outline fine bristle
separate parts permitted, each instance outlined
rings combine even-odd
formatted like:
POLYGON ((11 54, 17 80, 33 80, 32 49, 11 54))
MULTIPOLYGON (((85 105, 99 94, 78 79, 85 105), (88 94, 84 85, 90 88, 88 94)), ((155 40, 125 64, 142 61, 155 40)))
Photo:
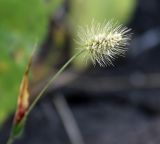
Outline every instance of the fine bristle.
POLYGON ((131 36, 129 33, 130 31, 131 30, 121 25, 114 24, 113 21, 108 21, 110 22, 105 23, 107 22, 101 23, 103 24, 97 23, 97 24, 93 22, 90 27, 88 26, 84 27, 86 28, 81 28, 80 31, 78 35, 79 39, 79 43, 83 49, 85 48, 87 53, 86 57, 90 57, 91 61, 92 59, 93 64, 96 64, 96 61, 100 66, 104 66, 111 65, 113 60, 114 59, 118 56, 123 56, 125 53, 127 49, 126 46, 127 46, 131 36))

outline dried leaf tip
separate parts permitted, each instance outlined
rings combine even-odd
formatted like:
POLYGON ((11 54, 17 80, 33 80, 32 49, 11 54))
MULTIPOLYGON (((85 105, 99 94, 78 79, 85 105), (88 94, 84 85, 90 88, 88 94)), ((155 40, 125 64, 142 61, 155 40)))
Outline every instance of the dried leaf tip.
POLYGON ((23 119, 24 118, 29 106, 29 95, 30 97, 29 90, 29 73, 31 66, 32 61, 32 57, 31 57, 26 69, 21 83, 20 88, 18 100, 18 105, 17 110, 15 115, 14 124, 16 125, 20 123, 23 119))

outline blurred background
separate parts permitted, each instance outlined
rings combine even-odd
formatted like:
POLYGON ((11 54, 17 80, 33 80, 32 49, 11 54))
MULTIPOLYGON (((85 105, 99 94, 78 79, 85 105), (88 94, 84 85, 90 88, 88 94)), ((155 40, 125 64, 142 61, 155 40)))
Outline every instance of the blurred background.
POLYGON ((158 144, 160 141, 160 46, 160 20, 159 16, 160 10, 160 0, 60 0, 0 0, 0 144, 6 144, 16 106, 20 83, 25 69, 34 47, 38 48, 33 60, 30 89, 31 96, 30 101, 31 103, 42 88, 50 78, 76 51, 77 45, 73 42, 77 37, 78 26, 83 26, 90 23, 94 19, 99 22, 103 22, 107 20, 113 19, 126 26, 132 29, 133 37, 125 58, 119 58, 114 61, 114 66, 102 68, 97 65, 95 67, 89 62, 85 64, 81 57, 77 58, 49 89, 30 114, 27 121, 25 131, 21 138, 14 142, 17 144, 112 144, 158 144))

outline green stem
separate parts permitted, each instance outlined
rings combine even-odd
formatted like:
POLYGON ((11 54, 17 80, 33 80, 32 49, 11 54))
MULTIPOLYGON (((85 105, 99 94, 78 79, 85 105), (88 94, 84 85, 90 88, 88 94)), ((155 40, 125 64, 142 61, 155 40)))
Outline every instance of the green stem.
MULTIPOLYGON (((29 108, 27 112, 26 113, 25 117, 22 119, 21 123, 25 122, 26 119, 29 114, 34 107, 37 103, 39 99, 43 96, 44 93, 49 87, 57 78, 67 67, 70 63, 82 53, 85 51, 83 50, 80 51, 70 58, 63 66, 56 74, 51 77, 53 78, 51 78, 40 92, 33 102, 32 103, 29 108)), ((7 144, 13 144, 14 140, 14 137, 12 133, 12 129, 11 132, 11 134, 7 142, 7 144)), ((13 130, 13 127, 12 128, 13 130)))
POLYGON ((14 142, 14 138, 11 136, 10 136, 7 142, 7 144, 12 144, 14 142))
POLYGON ((34 107, 40 98, 41 98, 44 93, 49 87, 57 78, 65 69, 72 61, 82 53, 85 51, 83 50, 80 51, 70 58, 63 66, 56 74, 52 76, 52 77, 40 92, 36 98, 30 106, 26 114, 26 118, 30 112, 34 107))

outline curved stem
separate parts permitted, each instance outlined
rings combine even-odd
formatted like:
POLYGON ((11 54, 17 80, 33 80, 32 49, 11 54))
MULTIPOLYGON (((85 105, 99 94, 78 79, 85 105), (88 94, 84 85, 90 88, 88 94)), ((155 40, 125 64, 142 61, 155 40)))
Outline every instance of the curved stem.
POLYGON ((52 77, 40 92, 36 98, 30 106, 26 114, 26 118, 30 112, 34 107, 40 98, 42 97, 44 93, 49 87, 56 79, 65 69, 72 61, 82 53, 85 51, 83 50, 80 51, 70 58, 63 66, 56 74, 52 76, 52 77))
MULTIPOLYGON (((26 113, 24 118, 22 119, 21 123, 25 122, 26 119, 29 114, 34 107, 37 103, 40 98, 42 97, 45 92, 49 87, 57 78, 67 67, 72 61, 82 53, 85 51, 83 50, 80 51, 70 58, 62 67, 56 74, 51 77, 53 78, 51 78, 40 92, 33 102, 32 103, 26 113)), ((10 135, 8 140, 7 143, 8 144, 13 144, 14 140, 14 138, 12 134, 12 129, 11 131, 11 135, 10 135)))

